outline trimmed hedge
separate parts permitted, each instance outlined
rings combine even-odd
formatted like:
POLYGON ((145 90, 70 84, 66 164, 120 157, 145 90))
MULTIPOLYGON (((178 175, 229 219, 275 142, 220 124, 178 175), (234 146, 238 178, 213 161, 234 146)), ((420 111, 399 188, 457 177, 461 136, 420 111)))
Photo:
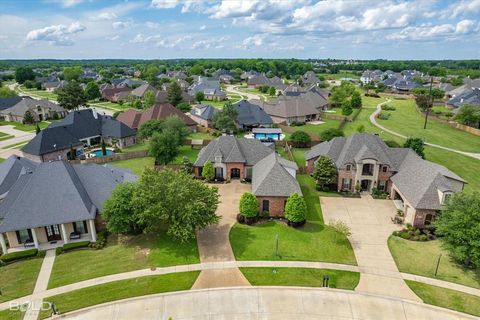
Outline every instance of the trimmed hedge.
POLYGON ((17 260, 33 257, 37 256, 38 252, 38 249, 34 248, 36 249, 32 249, 21 251, 9 253, 0 256, 0 260, 6 263, 11 262, 17 260))
POLYGON ((79 242, 74 242, 65 244, 61 247, 57 247, 56 250, 56 255, 59 255, 63 253, 63 252, 67 252, 72 250, 81 248, 85 248, 89 247, 90 243, 90 241, 81 241, 79 242))

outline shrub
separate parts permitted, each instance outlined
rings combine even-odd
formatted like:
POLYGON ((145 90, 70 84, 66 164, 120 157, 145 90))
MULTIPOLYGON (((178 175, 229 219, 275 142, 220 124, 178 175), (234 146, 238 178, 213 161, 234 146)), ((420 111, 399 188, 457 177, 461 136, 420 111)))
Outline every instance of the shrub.
POLYGON ((290 135, 289 141, 290 141, 294 142, 296 146, 301 147, 305 147, 311 142, 311 138, 310 137, 306 132, 302 131, 297 131, 290 135))
POLYGON ((120 113, 123 113, 121 111, 117 111, 113 113, 112 117, 115 119, 117 118, 120 113))
POLYGON ((268 219, 270 216, 269 211, 264 211, 263 210, 262 215, 264 219, 268 219))
POLYGON ((342 130, 334 128, 330 128, 330 129, 325 130, 319 134, 322 141, 329 141, 335 137, 342 137, 344 136, 344 132, 342 130))
POLYGON ((239 205, 240 214, 247 218, 252 218, 257 216, 258 214, 258 202, 256 196, 249 192, 247 192, 242 195, 239 205))
POLYGON ((450 118, 454 116, 454 113, 450 111, 448 111, 444 113, 444 116, 450 118))
POLYGON ((402 232, 401 234, 400 232, 400 237, 407 240, 410 239, 410 235, 406 232, 402 232))
POLYGON ((402 146, 399 143, 393 140, 388 140, 384 141, 387 146, 391 148, 399 148, 402 146))
POLYGON ((37 257, 42 258, 46 256, 46 251, 44 250, 39 250, 37 254, 37 257))
POLYGON ((38 252, 38 249, 31 249, 27 250, 9 253, 0 256, 0 260, 6 263, 14 261, 28 258, 37 256, 38 252))
POLYGON ((379 95, 375 93, 365 93, 364 95, 368 97, 373 97, 380 98, 380 95, 379 95))
POLYGON ((55 249, 55 253, 57 256, 63 253, 63 247, 58 247, 55 249))
POLYGON ((396 107, 394 106, 386 105, 382 105, 381 108, 382 110, 391 111, 395 111, 396 109, 396 107))
POLYGON ((307 208, 306 203, 303 197, 296 193, 294 193, 288 197, 285 207, 285 218, 289 221, 294 223, 298 223, 306 221, 306 214, 307 208))
POLYGON ((204 164, 202 172, 202 177, 209 181, 213 180, 215 176, 214 168, 212 162, 210 161, 206 161, 204 164))
POLYGON ((60 118, 58 113, 56 112, 54 112, 52 116, 52 120, 59 120, 59 118, 60 118))
POLYGON ((420 240, 418 241, 427 241, 428 239, 427 235, 423 234, 421 235, 420 235, 418 239, 420 240))
POLYGON ((80 248, 84 248, 89 246, 90 242, 91 241, 79 241, 81 242, 76 242, 68 243, 63 245, 63 251, 65 252, 76 249, 80 248))
POLYGON ((388 120, 390 116, 390 113, 386 112, 381 112, 378 114, 378 118, 382 120, 388 120))
POLYGON ((237 214, 236 218, 238 223, 243 224, 245 223, 245 218, 242 214, 238 213, 240 214, 237 214))

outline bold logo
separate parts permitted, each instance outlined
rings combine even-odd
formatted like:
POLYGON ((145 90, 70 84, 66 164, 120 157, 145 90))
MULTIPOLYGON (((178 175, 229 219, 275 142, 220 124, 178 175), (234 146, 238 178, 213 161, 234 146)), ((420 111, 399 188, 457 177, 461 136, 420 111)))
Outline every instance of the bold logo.
POLYGON ((40 311, 45 311, 52 310, 52 303, 46 301, 38 302, 33 301, 29 301, 22 303, 16 302, 14 301, 9 303, 10 309, 12 311, 17 311, 26 312, 27 310, 40 311))

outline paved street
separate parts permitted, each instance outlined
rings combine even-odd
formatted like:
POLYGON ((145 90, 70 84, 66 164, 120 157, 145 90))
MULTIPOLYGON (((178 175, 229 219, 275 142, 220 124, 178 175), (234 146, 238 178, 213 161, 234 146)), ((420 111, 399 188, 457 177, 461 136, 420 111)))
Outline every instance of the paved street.
POLYGON ((359 284, 355 290, 358 291, 419 301, 421 301, 405 283, 392 257, 387 244, 387 239, 398 226, 392 223, 390 218, 395 215, 396 209, 392 201, 388 200, 375 200, 369 195, 361 198, 325 197, 320 198, 323 215, 327 224, 333 220, 342 220, 350 226, 352 233, 350 239, 357 261, 361 275, 359 284))
POLYGON ((76 319, 87 320, 101 319, 106 320, 149 319, 272 319, 362 319, 415 320, 419 319, 432 320, 475 319, 474 317, 412 301, 383 297, 351 291, 333 289, 313 288, 281 287, 246 287, 188 291, 142 297, 107 304, 63 315, 62 319, 76 319))

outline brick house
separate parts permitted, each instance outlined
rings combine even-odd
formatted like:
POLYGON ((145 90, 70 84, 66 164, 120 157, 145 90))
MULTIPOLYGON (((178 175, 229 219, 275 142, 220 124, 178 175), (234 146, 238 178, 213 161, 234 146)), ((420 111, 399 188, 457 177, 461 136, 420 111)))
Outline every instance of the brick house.
POLYGON ((215 179, 220 180, 242 179, 251 180, 252 184, 252 193, 257 197, 259 204, 259 212, 268 211, 271 216, 283 216, 285 204, 289 196, 295 192, 302 195, 298 182, 296 180, 296 173, 298 169, 296 163, 284 159, 275 153, 274 149, 255 139, 237 138, 233 136, 222 136, 209 143, 206 147, 202 148, 194 165, 194 172, 197 177, 201 177, 202 172, 205 162, 209 161, 213 163, 215 174, 215 179))
POLYGON ((317 159, 322 155, 330 157, 333 161, 337 169, 337 177, 335 185, 337 191, 355 191, 355 186, 358 184, 363 192, 371 193, 375 189, 388 193, 390 197, 395 203, 396 207, 405 213, 405 222, 418 227, 423 227, 430 224, 447 199, 455 192, 463 190, 465 182, 462 178, 442 166, 422 159, 412 150, 408 148, 389 148, 377 135, 358 133, 347 138, 339 137, 312 147, 306 154, 307 168, 308 172, 312 175, 317 159))

